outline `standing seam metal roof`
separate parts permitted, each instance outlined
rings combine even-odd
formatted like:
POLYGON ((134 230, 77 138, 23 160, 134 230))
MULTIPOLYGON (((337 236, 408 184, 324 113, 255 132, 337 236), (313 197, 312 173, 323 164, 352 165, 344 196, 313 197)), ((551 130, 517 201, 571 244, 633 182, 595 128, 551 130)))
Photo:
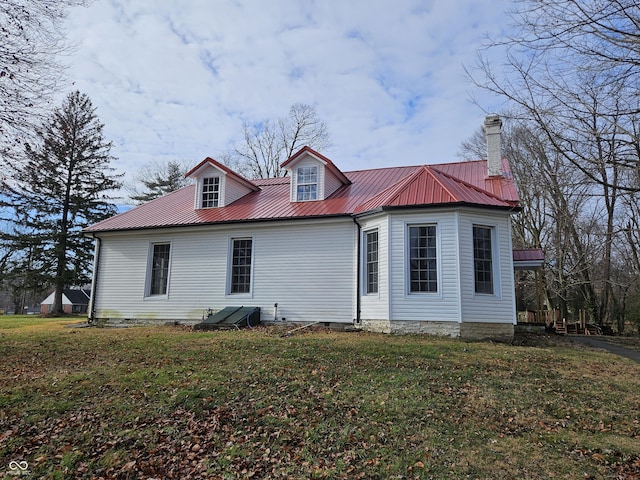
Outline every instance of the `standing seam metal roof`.
POLYGON ((341 187, 325 200, 302 202, 290 202, 290 177, 250 181, 258 188, 227 206, 217 208, 195 209, 195 185, 188 186, 91 226, 84 230, 89 233, 96 232, 253 221, 324 217, 361 214, 386 207, 420 207, 453 204, 463 204, 508 209, 518 207, 518 197, 507 161, 503 159, 503 177, 486 177, 486 161, 463 162, 425 166, 407 166, 345 172, 344 175, 351 183, 341 187))

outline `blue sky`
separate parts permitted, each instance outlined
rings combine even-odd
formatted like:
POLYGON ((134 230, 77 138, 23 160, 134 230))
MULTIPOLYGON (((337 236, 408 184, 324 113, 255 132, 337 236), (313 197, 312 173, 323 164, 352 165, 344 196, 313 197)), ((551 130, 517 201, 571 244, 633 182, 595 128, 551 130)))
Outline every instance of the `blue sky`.
POLYGON ((487 112, 501 109, 500 101, 475 90, 465 76, 463 65, 471 66, 486 34, 496 36, 506 27, 508 0, 249 0, 96 0, 87 7, 74 7, 67 21, 68 38, 76 47, 66 60, 71 86, 90 96, 105 127, 105 136, 114 143, 115 167, 129 176, 151 160, 182 160, 194 165, 207 156, 218 157, 240 139, 242 121, 256 122, 285 116, 293 103, 313 104, 330 130, 333 148, 322 152, 344 171, 387 166, 455 162, 460 143, 480 127, 485 113, 468 99, 475 94, 487 112))

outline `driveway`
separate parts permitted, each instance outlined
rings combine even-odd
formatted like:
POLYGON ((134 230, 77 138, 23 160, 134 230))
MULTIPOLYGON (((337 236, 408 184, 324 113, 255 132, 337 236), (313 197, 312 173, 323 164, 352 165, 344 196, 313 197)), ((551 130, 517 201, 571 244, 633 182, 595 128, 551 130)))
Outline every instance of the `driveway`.
POLYGON ((571 335, 569 338, 573 341, 580 342, 589 346, 592 347, 606 350, 612 353, 632 360, 640 364, 640 352, 616 345, 607 341, 605 337, 597 336, 593 336, 571 335))

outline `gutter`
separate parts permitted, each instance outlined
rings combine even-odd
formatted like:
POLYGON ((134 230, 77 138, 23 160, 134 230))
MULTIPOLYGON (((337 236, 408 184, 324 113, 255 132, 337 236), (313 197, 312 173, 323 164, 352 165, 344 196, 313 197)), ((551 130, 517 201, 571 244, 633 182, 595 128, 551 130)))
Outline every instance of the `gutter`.
POLYGON ((95 236, 95 234, 91 233, 91 237, 95 240, 94 265, 91 288, 90 297, 90 306, 89 313, 87 321, 90 325, 93 323, 95 315, 95 304, 97 285, 97 280, 100 262, 101 240, 100 238, 95 236))

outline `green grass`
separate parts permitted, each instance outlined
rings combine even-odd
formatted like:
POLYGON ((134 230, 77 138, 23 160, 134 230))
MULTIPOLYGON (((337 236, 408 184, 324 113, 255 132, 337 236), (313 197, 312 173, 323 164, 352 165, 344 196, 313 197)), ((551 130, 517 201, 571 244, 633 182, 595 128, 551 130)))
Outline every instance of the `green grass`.
POLYGON ((27 327, 32 327, 36 329, 41 329, 56 326, 77 323, 84 321, 86 321, 86 316, 44 317, 37 315, 0 315, 0 331, 11 329, 27 327))
POLYGON ((181 328, 82 329, 62 328, 70 320, 27 319, 19 326, 2 317, 0 327, 0 478, 11 461, 27 461, 32 478, 368 478, 538 479, 543 478, 636 478, 640 471, 640 365, 603 352, 575 348, 570 343, 537 341, 537 346, 505 345, 416 336, 399 337, 361 333, 310 332, 283 339, 272 329, 200 333, 181 328))

